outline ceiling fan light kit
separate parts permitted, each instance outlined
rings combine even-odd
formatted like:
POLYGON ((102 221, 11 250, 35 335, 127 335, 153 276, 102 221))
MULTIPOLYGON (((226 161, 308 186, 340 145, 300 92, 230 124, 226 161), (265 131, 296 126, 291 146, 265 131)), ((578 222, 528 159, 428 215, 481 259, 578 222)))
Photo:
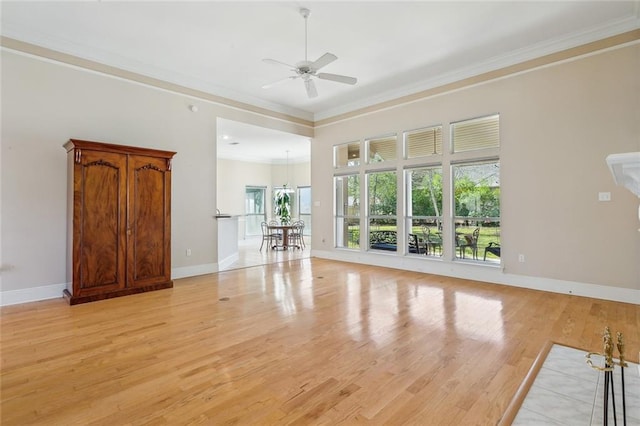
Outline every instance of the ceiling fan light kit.
POLYGON ((305 59, 299 62, 294 65, 290 65, 284 62, 269 58, 263 59, 263 62, 272 64, 285 66, 295 73, 295 74, 274 82, 261 86, 265 89, 267 89, 288 81, 300 78, 303 80, 306 91, 309 98, 314 98, 318 96, 313 77, 345 84, 354 85, 357 83, 357 78, 343 75, 327 73, 317 73, 322 68, 338 59, 336 55, 328 52, 324 54, 314 62, 308 61, 307 50, 308 52, 307 35, 307 20, 311 10, 302 7, 299 11, 305 22, 305 59))

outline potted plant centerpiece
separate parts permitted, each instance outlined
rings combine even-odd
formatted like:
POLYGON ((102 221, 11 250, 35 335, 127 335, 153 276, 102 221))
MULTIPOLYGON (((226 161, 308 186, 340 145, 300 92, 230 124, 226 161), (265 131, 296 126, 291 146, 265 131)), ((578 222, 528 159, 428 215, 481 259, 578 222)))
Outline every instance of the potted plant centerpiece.
POLYGON ((275 213, 280 219, 280 223, 284 225, 290 224, 291 219, 290 198, 289 191, 285 184, 282 189, 280 189, 276 192, 275 201, 275 213))

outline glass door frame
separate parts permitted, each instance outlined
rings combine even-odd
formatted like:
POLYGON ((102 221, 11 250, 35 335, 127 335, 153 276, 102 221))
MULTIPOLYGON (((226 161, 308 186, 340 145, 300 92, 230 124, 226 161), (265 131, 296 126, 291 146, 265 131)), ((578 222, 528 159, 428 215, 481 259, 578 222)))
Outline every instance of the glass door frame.
POLYGON ((266 206, 266 196, 267 186, 246 185, 245 188, 244 202, 245 200, 245 236, 260 236, 262 232, 260 225, 261 222, 265 222, 267 217, 266 206), (255 202, 252 210, 250 207, 249 201, 255 201, 255 197, 251 199, 247 197, 250 192, 255 192, 258 190, 262 192, 261 212, 255 208, 255 202), (258 216, 260 220, 256 220, 258 216))

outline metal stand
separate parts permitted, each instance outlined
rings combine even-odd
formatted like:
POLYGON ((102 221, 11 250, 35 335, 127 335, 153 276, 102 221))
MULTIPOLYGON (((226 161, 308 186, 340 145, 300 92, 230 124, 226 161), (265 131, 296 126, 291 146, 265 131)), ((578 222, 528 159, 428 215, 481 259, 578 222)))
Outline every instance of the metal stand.
POLYGON ((621 332, 617 332, 617 347, 619 354, 619 364, 621 368, 621 376, 622 398, 623 420, 623 425, 625 426, 627 425, 626 420, 626 410, 625 391, 624 370, 628 365, 625 360, 624 353, 624 345, 623 336, 621 332))
POLYGON ((617 426, 617 419, 613 373, 615 369, 616 364, 621 367, 622 407, 623 419, 623 425, 626 426, 626 407, 624 377, 624 370, 628 365, 624 359, 624 345, 622 333, 617 332, 617 347, 619 355, 619 361, 616 363, 613 358, 613 354, 614 346, 609 327, 605 327, 603 338, 603 354, 592 352, 586 354, 587 362, 593 369, 604 372, 604 388, 603 425, 608 426, 609 400, 609 389, 611 393, 611 398, 614 426, 617 426), (593 355, 603 356, 604 360, 604 366, 600 367, 593 364, 591 357, 593 355))

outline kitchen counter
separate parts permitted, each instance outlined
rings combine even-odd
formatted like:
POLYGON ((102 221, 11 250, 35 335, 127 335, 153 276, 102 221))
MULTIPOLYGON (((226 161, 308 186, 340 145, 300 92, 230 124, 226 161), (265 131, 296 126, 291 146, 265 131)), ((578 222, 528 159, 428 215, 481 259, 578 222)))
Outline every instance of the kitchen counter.
POLYGON ((221 213, 214 216, 217 221, 218 227, 218 239, 217 243, 218 251, 218 270, 223 270, 239 259, 238 242, 238 215, 234 215, 221 213))

